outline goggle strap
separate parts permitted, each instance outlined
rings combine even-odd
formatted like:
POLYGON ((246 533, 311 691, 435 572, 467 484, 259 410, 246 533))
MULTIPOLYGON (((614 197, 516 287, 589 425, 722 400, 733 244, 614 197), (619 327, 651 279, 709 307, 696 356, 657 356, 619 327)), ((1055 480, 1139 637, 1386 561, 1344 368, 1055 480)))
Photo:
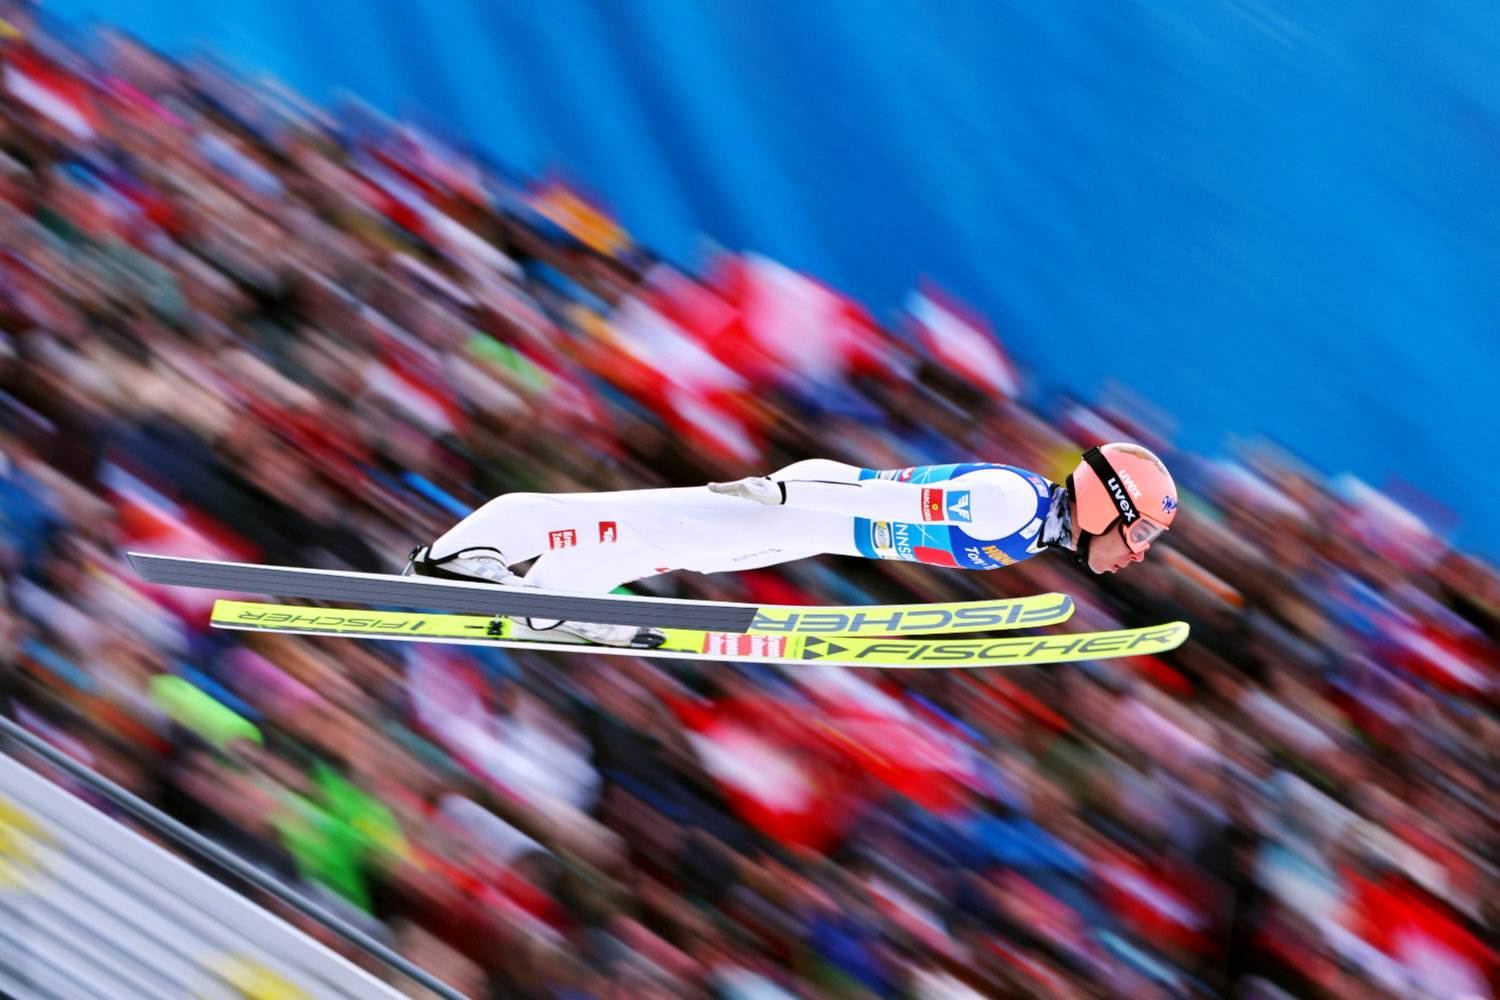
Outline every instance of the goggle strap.
POLYGON ((1134 506, 1117 472, 1096 446, 1085 452, 1082 457, 1098 478, 1112 499, 1127 528, 1143 516, 1134 506))

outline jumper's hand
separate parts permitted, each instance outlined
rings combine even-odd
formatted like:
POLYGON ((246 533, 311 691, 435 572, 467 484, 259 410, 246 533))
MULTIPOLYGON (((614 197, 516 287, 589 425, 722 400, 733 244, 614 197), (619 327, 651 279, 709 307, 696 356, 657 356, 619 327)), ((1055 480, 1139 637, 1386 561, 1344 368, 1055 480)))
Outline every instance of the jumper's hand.
POLYGON ((785 501, 785 491, 780 483, 768 477, 748 477, 743 479, 726 483, 708 483, 708 489, 712 492, 752 501, 767 506, 782 505, 785 501))

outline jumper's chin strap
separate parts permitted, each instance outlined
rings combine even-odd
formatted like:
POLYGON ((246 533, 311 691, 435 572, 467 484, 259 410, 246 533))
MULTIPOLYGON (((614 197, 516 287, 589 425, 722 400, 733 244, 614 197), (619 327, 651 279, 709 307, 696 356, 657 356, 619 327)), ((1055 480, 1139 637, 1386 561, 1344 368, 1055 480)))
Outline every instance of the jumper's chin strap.
POLYGON ((1089 552, 1091 541, 1094 536, 1087 532, 1080 532, 1079 541, 1072 553, 1075 563, 1085 568, 1089 568, 1089 552))

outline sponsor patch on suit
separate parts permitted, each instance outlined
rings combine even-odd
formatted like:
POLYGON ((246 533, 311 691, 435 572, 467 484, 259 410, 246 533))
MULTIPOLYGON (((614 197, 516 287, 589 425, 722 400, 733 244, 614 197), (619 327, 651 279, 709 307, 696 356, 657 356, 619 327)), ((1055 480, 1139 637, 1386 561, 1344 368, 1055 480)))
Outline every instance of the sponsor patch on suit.
POLYGON ((948 490, 947 495, 946 511, 948 521, 972 522, 971 501, 971 495, 969 490, 948 490))
POLYGON ((944 490, 934 488, 923 488, 921 492, 921 518, 923 522, 939 521, 944 519, 944 490))

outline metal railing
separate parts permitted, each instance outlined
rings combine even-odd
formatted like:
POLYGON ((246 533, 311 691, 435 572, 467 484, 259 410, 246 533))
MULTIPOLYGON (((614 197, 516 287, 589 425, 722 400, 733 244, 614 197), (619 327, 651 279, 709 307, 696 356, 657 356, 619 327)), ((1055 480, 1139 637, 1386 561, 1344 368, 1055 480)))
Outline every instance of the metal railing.
MULTIPOLYGON (((132 846, 137 835, 69 796, 69 823, 54 815, 39 823, 35 803, 20 807, 0 796, 0 992, 43 1000, 154 998, 183 994, 182 986, 195 977, 203 982, 192 989, 201 997, 233 996, 222 975, 201 968, 203 954, 264 953, 273 961, 297 936, 296 949, 313 958, 308 967, 337 970, 343 961, 261 909, 203 873, 145 842, 132 846), (224 918, 232 912, 246 928, 263 917, 267 936, 265 941, 235 940, 224 918), (171 875, 170 865, 181 866, 182 875, 171 875), (144 870, 156 866, 156 879, 144 870)), ((260 889, 415 984, 446 1000, 469 999, 354 925, 66 755, 11 720, 0 716, 0 730, 12 759, 19 749, 65 772, 181 852, 260 889)), ((379 985, 368 978, 355 994, 341 986, 332 996, 366 996, 379 985)), ((348 977, 365 976, 350 965, 348 977)), ((50 795, 66 794, 50 784, 50 795)), ((24 772, 43 782, 33 768, 24 772)))

